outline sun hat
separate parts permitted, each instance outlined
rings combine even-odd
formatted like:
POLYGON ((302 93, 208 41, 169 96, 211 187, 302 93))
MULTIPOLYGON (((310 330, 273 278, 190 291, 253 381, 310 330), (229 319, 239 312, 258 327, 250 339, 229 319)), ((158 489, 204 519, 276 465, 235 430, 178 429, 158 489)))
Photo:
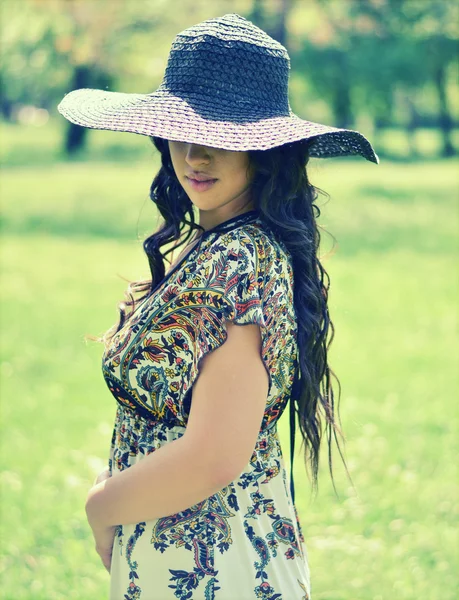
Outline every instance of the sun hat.
POLYGON ((216 18, 208 19, 177 34, 172 44, 162 84, 154 91, 146 94, 114 92, 97 89, 83 88, 68 92, 56 108, 70 122, 87 128, 128 132, 236 151, 263 150, 301 140, 310 140, 308 146, 310 156, 324 158, 346 155, 359 155, 378 165, 379 159, 369 141, 358 131, 338 128, 302 119, 291 110, 288 94, 290 59, 285 47, 244 17, 233 13, 216 18))

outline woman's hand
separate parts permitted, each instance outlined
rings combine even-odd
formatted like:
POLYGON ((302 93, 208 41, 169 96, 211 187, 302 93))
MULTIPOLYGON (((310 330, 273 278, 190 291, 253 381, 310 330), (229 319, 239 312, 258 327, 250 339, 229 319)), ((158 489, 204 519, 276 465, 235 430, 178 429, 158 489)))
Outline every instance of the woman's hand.
POLYGON ((114 541, 116 530, 116 526, 110 526, 99 529, 92 526, 92 530, 95 542, 95 548, 100 557, 105 568, 110 573, 112 554, 114 541))
MULTIPOLYGON (((89 525, 90 524, 95 542, 95 548, 108 572, 110 573, 111 560, 115 534, 116 530, 116 526, 100 526, 96 523, 92 523, 88 518, 89 525)), ((88 500, 94 491, 94 487, 103 481, 111 477, 112 474, 107 466, 97 477, 94 482, 93 486, 88 494, 88 500)))

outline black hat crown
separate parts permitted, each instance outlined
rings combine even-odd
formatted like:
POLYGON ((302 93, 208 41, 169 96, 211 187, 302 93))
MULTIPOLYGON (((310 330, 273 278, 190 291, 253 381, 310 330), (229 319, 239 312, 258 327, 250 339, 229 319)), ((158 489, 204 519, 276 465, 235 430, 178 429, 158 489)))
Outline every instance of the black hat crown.
POLYGON ((163 81, 159 89, 166 90, 188 102, 193 108, 199 107, 199 112, 204 118, 240 122, 276 117, 289 116, 291 112, 288 97, 288 87, 290 60, 286 48, 242 16, 235 14, 227 14, 222 17, 205 21, 187 29, 178 34, 173 41, 163 81))

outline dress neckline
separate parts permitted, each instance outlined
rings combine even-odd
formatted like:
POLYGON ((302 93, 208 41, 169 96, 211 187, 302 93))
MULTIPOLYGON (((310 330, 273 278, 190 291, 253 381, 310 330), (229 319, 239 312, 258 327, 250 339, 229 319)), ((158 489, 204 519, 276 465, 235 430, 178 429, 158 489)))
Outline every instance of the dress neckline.
POLYGON ((201 248, 202 242, 213 234, 225 233, 231 231, 241 225, 257 221, 259 216, 259 211, 255 209, 233 217, 223 222, 208 230, 205 230, 199 238, 199 242, 195 244, 167 274, 163 278, 141 303, 137 306, 135 310, 130 314, 122 328, 127 327, 136 312, 144 310, 146 305, 157 292, 161 288, 167 283, 170 279, 183 265, 195 251, 201 252, 201 248))
POLYGON ((203 240, 208 238, 211 234, 218 233, 225 233, 231 231, 241 225, 256 221, 259 216, 258 208, 235 216, 221 223, 210 229, 204 231, 200 237, 198 238, 199 242, 195 244, 163 278, 151 292, 150 291, 149 297, 156 293, 170 278, 188 259, 196 250, 200 251, 203 240))

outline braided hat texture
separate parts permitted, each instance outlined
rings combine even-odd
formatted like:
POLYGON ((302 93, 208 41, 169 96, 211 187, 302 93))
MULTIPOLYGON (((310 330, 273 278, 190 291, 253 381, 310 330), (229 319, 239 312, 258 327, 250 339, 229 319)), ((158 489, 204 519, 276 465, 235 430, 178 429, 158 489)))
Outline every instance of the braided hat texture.
POLYGON ((301 119, 291 111, 288 94, 290 59, 286 48, 248 20, 237 14, 227 14, 221 17, 206 20, 177 34, 172 44, 162 84, 153 92, 145 94, 113 92, 98 89, 82 88, 67 93, 57 107, 60 113, 72 123, 92 129, 122 131, 236 151, 263 150, 305 139, 309 140, 309 154, 314 157, 325 158, 343 155, 359 155, 378 165, 379 159, 368 140, 358 131, 337 128, 301 119))

